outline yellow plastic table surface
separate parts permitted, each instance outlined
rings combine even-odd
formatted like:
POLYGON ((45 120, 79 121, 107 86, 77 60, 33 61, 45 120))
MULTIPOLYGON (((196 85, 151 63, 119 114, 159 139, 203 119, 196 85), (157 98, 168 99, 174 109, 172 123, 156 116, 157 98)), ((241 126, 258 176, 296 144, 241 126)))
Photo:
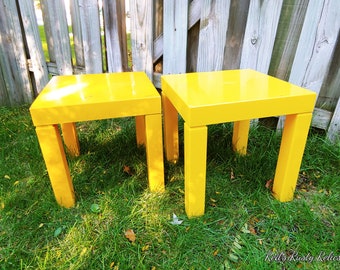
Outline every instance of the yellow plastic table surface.
POLYGON ((137 143, 145 145, 147 154, 148 174, 149 184, 151 191, 164 191, 164 185, 162 129, 161 97, 144 72, 126 72, 124 73, 115 73, 57 76, 52 78, 30 107, 30 111, 33 123, 36 127, 36 132, 56 199, 59 204, 68 208, 75 204, 75 196, 61 136, 57 125, 61 124, 64 142, 71 155, 79 155, 80 151, 76 128, 74 122, 133 116, 136 117, 136 127, 137 143))
POLYGON ((90 74, 82 75, 55 76, 51 80, 35 100, 30 109, 33 123, 39 125, 95 120, 109 118, 151 114, 160 113, 161 110, 160 97, 156 89, 143 72, 124 72, 122 73, 90 74))
POLYGON ((286 115, 285 123, 273 187, 273 194, 279 201, 288 201, 292 199, 304 150, 316 97, 315 93, 284 81, 253 70, 229 70, 222 71, 169 75, 162 76, 162 93, 164 117, 165 148, 167 159, 174 162, 178 160, 178 127, 177 112, 181 115, 185 121, 184 128, 185 191, 185 205, 188 216, 198 216, 204 214, 205 202, 206 164, 207 132, 207 125, 228 122, 234 122, 233 143, 234 150, 242 154, 246 153, 250 120, 259 118, 286 115))

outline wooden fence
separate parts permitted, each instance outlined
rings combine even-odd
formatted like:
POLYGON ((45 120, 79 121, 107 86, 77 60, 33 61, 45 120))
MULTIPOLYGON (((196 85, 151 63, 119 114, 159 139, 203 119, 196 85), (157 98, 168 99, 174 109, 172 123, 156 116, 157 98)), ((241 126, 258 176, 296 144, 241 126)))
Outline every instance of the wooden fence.
POLYGON ((161 74, 228 69, 251 68, 274 76, 315 91, 318 97, 313 119, 313 126, 326 130, 328 138, 334 141, 340 133, 340 44, 339 40, 340 16, 340 0, 163 0, 129 0, 130 27, 131 33, 127 34, 125 21, 127 9, 125 0, 39 0, 0 0, 0 105, 13 105, 31 102, 48 81, 51 75, 88 73, 119 72, 130 70, 141 70, 146 72, 159 89, 161 74), (35 9, 37 3, 41 7, 49 57, 48 62, 44 55, 35 9), (70 13, 71 27, 67 24, 67 9, 70 13), (72 60, 72 49, 75 55, 72 60))

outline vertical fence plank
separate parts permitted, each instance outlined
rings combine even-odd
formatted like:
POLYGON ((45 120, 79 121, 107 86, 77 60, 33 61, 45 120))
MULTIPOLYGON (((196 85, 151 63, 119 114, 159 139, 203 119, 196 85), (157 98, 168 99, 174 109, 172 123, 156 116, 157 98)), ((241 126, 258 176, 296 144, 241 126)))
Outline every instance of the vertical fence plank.
POLYGON ((105 38, 107 57, 107 64, 109 72, 119 72, 128 70, 127 57, 127 46, 125 18, 125 0, 104 0, 103 3, 104 25, 105 33, 105 38))
POLYGON ((247 21, 247 17, 249 8, 249 0, 231 0, 230 11, 226 41, 224 55, 223 69, 238 69, 240 66, 242 47, 245 30, 246 25, 247 21))
POLYGON ((133 66, 133 71, 144 71, 152 81, 153 75, 153 58, 152 60, 153 52, 153 1, 149 0, 142 1, 134 0, 130 0, 131 27, 131 43, 133 66))
POLYGON ((202 0, 201 3, 201 15, 199 39, 198 53, 197 66, 197 71, 206 71, 221 70, 223 65, 224 47, 225 47, 228 23, 230 2, 229 0, 202 0))
MULTIPOLYGON (((0 105, 10 105, 8 94, 8 90, 6 84, 5 78, 3 73, 2 70, 3 69, 2 64, 2 59, 1 55, 3 54, 2 51, 2 46, 0 45, 0 105)), ((1 44, 1 30, 0 32, 0 42, 1 44)), ((1 18, 0 21, 1 23, 1 18)), ((0 13, 1 15, 1 11, 0 13)))
POLYGON ((302 27, 309 0, 287 0, 283 2, 283 4, 280 19, 275 42, 273 52, 273 56, 271 60, 270 69, 269 73, 274 76, 282 79, 288 81, 290 72, 302 27))
POLYGON ((76 65, 81 67, 85 67, 84 55, 84 51, 82 33, 81 23, 80 19, 79 0, 70 0, 70 11, 73 37, 76 65))
POLYGON ((193 0, 190 2, 189 9, 188 27, 189 29, 188 33, 187 50, 187 72, 195 72, 197 69, 197 57, 198 53, 199 35, 199 29, 200 27, 199 22, 201 15, 201 0, 193 0))
POLYGON ((65 6, 63 0, 42 0, 41 5, 44 16, 43 15, 45 29, 48 41, 48 44, 50 59, 51 62, 55 62, 57 66, 57 70, 58 74, 72 74, 72 60, 68 27, 67 23, 65 6))
POLYGON ((36 18, 33 1, 19 0, 20 12, 25 33, 27 45, 29 51, 30 59, 35 80, 36 89, 38 93, 43 89, 48 82, 48 73, 47 66, 43 50, 36 18))
MULTIPOLYGON (((192 0, 189 5, 188 10, 188 29, 190 29, 199 21, 200 17, 200 0, 192 0)), ((153 60, 154 64, 157 60, 159 60, 163 54, 163 34, 161 33, 157 33, 161 30, 157 29, 156 30, 156 38, 154 41, 154 45, 153 60)), ((192 53, 187 56, 186 62, 188 62, 188 58, 197 58, 195 57, 196 56, 190 57, 193 53, 190 49, 188 50, 192 53)), ((186 41, 187 45, 189 44, 190 46, 190 37, 187 37, 188 40, 186 41)), ((192 65, 196 68, 196 64, 192 65)), ((159 7, 159 2, 157 2, 159 7)), ((158 9, 161 10, 161 8, 158 9)))
POLYGON ((101 32, 99 14, 99 9, 97 0, 79 0, 80 15, 84 52, 85 67, 86 73, 102 73, 103 69, 101 37, 101 32))
POLYGON ((273 1, 269 0, 251 0, 249 10, 245 33, 240 66, 243 68, 250 68, 264 73, 268 72, 278 24, 282 5, 282 0, 273 1))
MULTIPOLYGON (((333 116, 329 126, 327 134, 327 138, 332 142, 334 143, 337 139, 340 139, 340 99, 339 97, 337 104, 337 105, 333 114, 333 116)), ((340 84, 340 80, 338 80, 339 82, 340 84)))
POLYGON ((28 69, 23 37, 22 35, 18 12, 16 4, 16 1, 8 0, 4 0, 0 2, 0 71, 3 77, 2 84, 6 84, 4 88, 0 89, 1 93, 0 96, 5 99, 0 100, 0 104, 13 105, 18 105, 24 103, 30 103, 33 99, 33 90, 30 82, 30 78, 28 69))
POLYGON ((340 1, 336 0, 327 0, 321 1, 315 0, 311 0, 308 6, 305 19, 301 33, 290 76, 289 81, 293 83, 314 91, 318 94, 328 71, 330 61, 335 47, 340 26, 340 1))
POLYGON ((333 54, 327 76, 324 81, 322 85, 316 105, 318 107, 331 111, 333 111, 337 104, 337 101, 340 96, 340 39, 340 34, 339 34, 336 47, 333 54))
POLYGON ((187 36, 188 18, 188 0, 185 1, 181 0, 164 0, 164 31, 164 40, 163 63, 163 74, 178 73, 184 73, 186 69, 187 36))

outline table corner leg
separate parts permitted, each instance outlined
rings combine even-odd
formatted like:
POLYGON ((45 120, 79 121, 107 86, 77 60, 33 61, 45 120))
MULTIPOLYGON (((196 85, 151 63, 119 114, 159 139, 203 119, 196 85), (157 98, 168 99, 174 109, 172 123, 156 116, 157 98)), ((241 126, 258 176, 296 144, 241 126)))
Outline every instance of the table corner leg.
POLYGON ((43 156, 49 176, 52 187, 55 197, 57 201, 60 205, 68 208, 74 206, 75 202, 75 198, 73 186, 62 142, 60 134, 57 125, 51 125, 49 126, 40 126, 36 127, 36 131, 38 139, 43 156))
POLYGON ((61 128, 65 145, 70 154, 74 156, 79 156, 80 154, 79 140, 78 139, 76 127, 75 123, 63 123, 62 125, 61 123, 61 128))
POLYGON ((145 146, 146 141, 145 126, 145 117, 144 115, 140 115, 135 117, 136 129, 136 137, 137 145, 140 146, 145 146))
POLYGON ((178 159, 179 155, 179 150, 178 127, 178 114, 175 108, 171 103, 169 99, 163 94, 162 95, 163 110, 164 128, 164 146, 167 160, 173 163, 176 163, 178 159))
POLYGON ((185 207, 188 217, 192 217, 199 216, 203 215, 205 210, 205 199, 206 177, 206 169, 207 147, 207 126, 195 127, 194 128, 190 127, 185 123, 184 126, 184 154, 185 158, 184 162, 185 184, 185 207))
POLYGON ((250 120, 241 120, 243 121, 238 121, 234 122, 233 135, 232 140, 233 150, 241 155, 246 155, 247 151, 248 140, 248 136, 250 127, 250 120))
POLYGON ((156 191, 163 192, 165 188, 164 185, 164 169, 163 154, 162 131, 162 118, 161 114, 156 114, 154 115, 146 115, 145 118, 146 149, 147 159, 149 186, 151 191, 156 191))
POLYGON ((303 114, 287 115, 284 126, 278 160, 276 170, 273 186, 273 194, 275 198, 282 202, 289 201, 293 199, 303 155, 306 143, 310 125, 312 117, 312 113, 305 113, 303 114))

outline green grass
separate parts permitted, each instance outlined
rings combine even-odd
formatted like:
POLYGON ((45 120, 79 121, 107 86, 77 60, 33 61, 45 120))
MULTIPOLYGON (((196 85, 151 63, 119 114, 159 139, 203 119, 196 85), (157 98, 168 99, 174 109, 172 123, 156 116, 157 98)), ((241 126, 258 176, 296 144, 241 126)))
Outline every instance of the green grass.
MULTIPOLYGON (((0 265, 0 269, 297 269, 337 269, 339 262, 317 261, 319 254, 328 255, 332 252, 338 256, 340 252, 339 225, 339 175, 340 145, 331 145, 319 134, 312 132, 308 140, 297 190, 293 201, 286 203, 276 201, 265 186, 266 182, 273 177, 280 138, 275 132, 261 126, 250 131, 249 154, 245 157, 239 157, 232 152, 230 143, 232 131, 230 124, 209 126, 209 138, 207 176, 206 213, 201 218, 187 219, 184 210, 183 156, 175 166, 165 162, 166 190, 162 195, 148 192, 144 149, 136 148, 133 118, 78 123, 82 155, 76 158, 68 158, 76 192, 77 203, 73 209, 60 208, 55 201, 27 107, 9 109, 0 106, 0 265), (294 261, 286 262, 273 261, 273 254, 289 257, 294 252, 298 252, 299 256, 314 256, 314 262, 294 261), (132 228, 137 238, 134 243, 129 242, 124 233, 132 228), (170 221, 173 212, 184 222, 180 225, 172 225, 170 221), (123 171, 124 166, 130 167, 130 175, 123 171)), ((183 131, 181 126, 180 133, 182 142, 183 131)))

